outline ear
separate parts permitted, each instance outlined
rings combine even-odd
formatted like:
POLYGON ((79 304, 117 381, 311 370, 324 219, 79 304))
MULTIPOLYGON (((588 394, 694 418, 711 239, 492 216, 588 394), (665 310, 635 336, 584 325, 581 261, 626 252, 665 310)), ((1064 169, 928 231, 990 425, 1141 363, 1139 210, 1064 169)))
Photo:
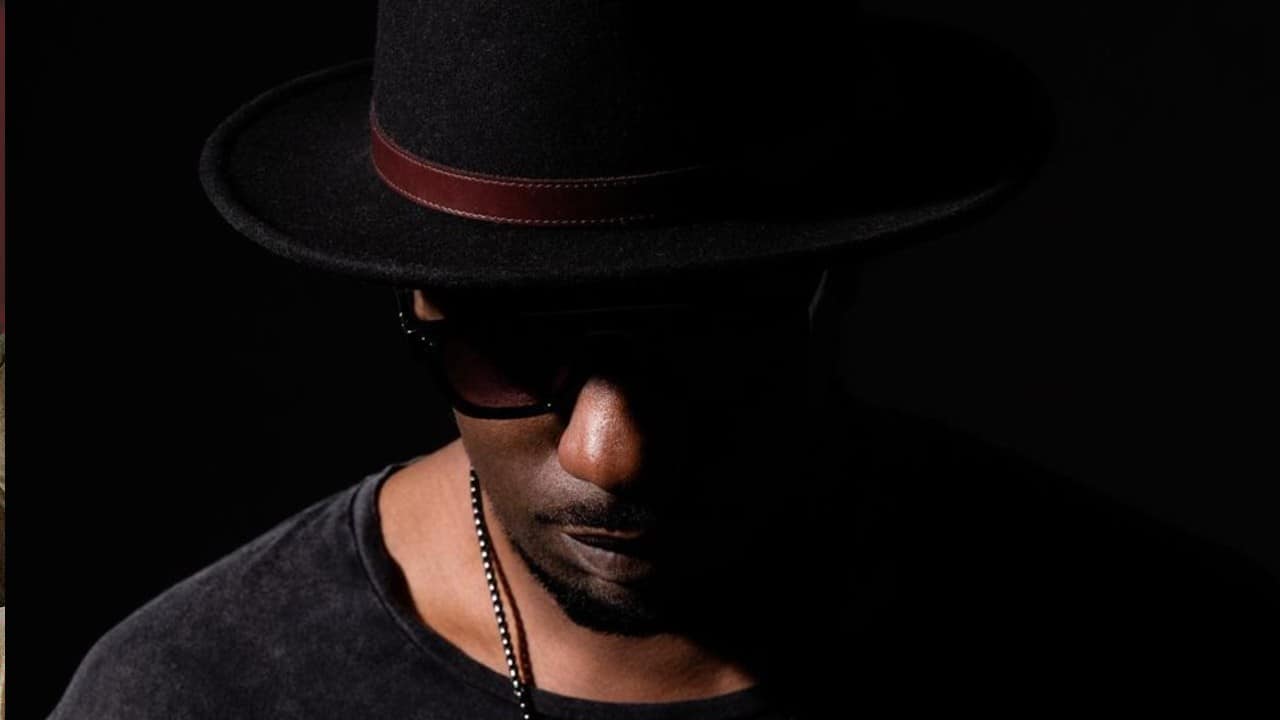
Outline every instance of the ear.
POLYGON ((419 320, 426 321, 444 319, 444 314, 438 306, 425 296, 422 290, 413 290, 413 296, 414 300, 413 305, 415 315, 419 320))

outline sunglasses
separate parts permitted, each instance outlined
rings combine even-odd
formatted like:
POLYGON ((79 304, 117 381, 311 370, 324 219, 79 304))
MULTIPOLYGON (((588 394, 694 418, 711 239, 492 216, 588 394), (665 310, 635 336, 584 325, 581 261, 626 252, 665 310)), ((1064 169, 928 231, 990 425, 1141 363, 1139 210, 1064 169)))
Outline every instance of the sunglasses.
POLYGON ((415 314, 413 290, 396 290, 401 329, 414 347, 421 352, 451 404, 462 414, 481 419, 516 419, 554 412, 570 407, 584 382, 603 366, 640 370, 647 381, 660 383, 667 392, 683 392, 693 383, 701 389, 735 376, 745 353, 759 353, 765 335, 761 311, 710 305, 664 304, 536 312, 452 314, 444 319, 424 320, 415 314))

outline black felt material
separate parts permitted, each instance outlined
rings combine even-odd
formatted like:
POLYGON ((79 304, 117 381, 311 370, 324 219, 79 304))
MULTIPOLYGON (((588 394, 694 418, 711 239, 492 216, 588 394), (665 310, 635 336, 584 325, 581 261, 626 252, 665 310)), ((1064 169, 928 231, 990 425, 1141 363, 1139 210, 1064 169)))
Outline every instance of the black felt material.
MULTIPOLYGON (((1275 608, 1280 601, 1276 580, 1238 558, 939 426, 902 416, 847 406, 823 423, 832 462, 812 489, 833 521, 816 525, 799 512, 808 539, 833 538, 822 592, 797 599, 804 615, 760 618, 741 632, 758 635, 763 626, 781 627, 809 643, 810 653, 777 658, 812 686, 811 696, 835 702, 814 717, 843 717, 883 708, 951 709, 969 700, 982 706, 1136 700, 1146 703, 1200 686, 1243 700, 1242 690, 1269 688, 1274 679, 1260 662, 1280 639, 1275 608)), ((182 720, 190 718, 442 718, 507 720, 515 715, 507 679, 466 656, 416 619, 401 576, 382 543, 376 516, 376 488, 392 467, 300 514, 142 608, 102 638, 84 661, 52 716, 54 720, 182 720)), ((538 691, 533 701, 541 716, 582 720, 768 717, 773 693, 760 686, 731 695, 687 703, 644 705, 601 704, 538 691)))
MULTIPOLYGON (((921 230, 960 221, 994 205, 1026 178, 1046 148, 1049 117, 1034 80, 1014 60, 970 37, 933 27, 864 19, 865 31, 876 40, 881 85, 850 88, 867 112, 833 136, 829 115, 801 109, 789 120, 805 132, 758 137, 770 149, 731 168, 739 185, 728 204, 699 205, 691 217, 606 226, 528 227, 466 219, 418 206, 384 187, 370 164, 368 116, 372 87, 369 64, 358 64, 321 72, 266 93, 231 116, 210 138, 201 161, 202 182, 214 203, 235 228, 278 254, 333 271, 385 282, 454 288, 569 286, 635 278, 654 279, 788 263, 824 261, 921 230), (831 160, 846 152, 836 176, 831 160)), ((583 170, 588 157, 615 164, 603 147, 617 140, 619 152, 648 159, 664 157, 658 145, 680 146, 671 136, 677 123, 618 141, 634 112, 609 121, 612 129, 597 138, 576 119, 524 150, 504 146, 502 113, 449 124, 449 143, 438 124, 422 123, 423 142, 440 143, 444 157, 534 172, 558 170, 558 159, 583 170)), ((406 80, 388 80, 389 50, 379 46, 379 82, 392 88, 406 80)), ((512 61, 494 62, 487 72, 507 71, 512 61)), ((867 73, 851 60, 850 77, 867 73)), ((779 109, 761 94, 758 107, 779 109)), ((591 101, 602 104, 614 96, 612 90, 591 101)), ((488 77, 490 86, 507 82, 500 77, 488 77)), ((410 122, 393 132, 411 134, 410 122)), ((480 73, 479 65, 458 73, 480 73)))
POLYGON ((485 0, 386 1, 379 10, 376 99, 381 124, 401 146, 440 163, 487 173, 528 177, 589 177, 676 168, 705 161, 719 152, 744 150, 743 145, 770 144, 790 135, 803 139, 821 119, 850 112, 858 62, 858 16, 855 3, 802 2, 781 13, 774 4, 554 0, 506 5, 485 0))

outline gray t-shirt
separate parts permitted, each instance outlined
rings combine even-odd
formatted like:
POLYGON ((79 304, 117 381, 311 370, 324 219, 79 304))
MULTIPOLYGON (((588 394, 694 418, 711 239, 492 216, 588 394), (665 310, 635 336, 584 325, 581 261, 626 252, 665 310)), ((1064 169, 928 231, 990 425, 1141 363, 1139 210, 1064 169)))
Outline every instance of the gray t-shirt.
MULTIPOLYGON (((468 656, 416 619, 397 567, 382 542, 375 499, 382 482, 404 463, 398 463, 370 476, 357 485, 311 507, 150 602, 104 636, 84 660, 52 717, 64 719, 311 718, 499 718, 509 720, 517 716, 509 680, 468 656)), ((763 693, 752 689, 708 700, 649 706, 590 702, 536 690, 535 705, 543 716, 571 718, 618 717, 648 719, 769 717, 763 693)))

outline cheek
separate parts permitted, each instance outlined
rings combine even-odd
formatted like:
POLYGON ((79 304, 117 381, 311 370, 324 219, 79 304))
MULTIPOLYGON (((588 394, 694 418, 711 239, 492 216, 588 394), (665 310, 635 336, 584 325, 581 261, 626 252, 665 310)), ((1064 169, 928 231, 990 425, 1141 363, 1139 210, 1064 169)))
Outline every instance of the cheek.
POLYGON ((463 445, 486 491, 498 491, 498 487, 521 486, 517 481, 538 474, 547 462, 554 459, 561 426, 555 415, 543 415, 513 420, 481 420, 454 413, 463 445))
MULTIPOLYGON (((511 508, 534 508, 542 478, 557 466, 557 442, 561 430, 560 421, 553 415, 511 420, 481 420, 454 413, 462 442, 487 496, 504 515, 510 515, 511 508)), ((518 521, 514 516, 509 521, 518 521)))
POLYGON ((558 438, 563 427, 557 418, 551 414, 519 419, 487 420, 468 417, 455 411, 455 419, 464 447, 479 472, 491 474, 501 473, 512 468, 520 468, 527 473, 530 467, 539 467, 546 454, 554 454, 558 438))

